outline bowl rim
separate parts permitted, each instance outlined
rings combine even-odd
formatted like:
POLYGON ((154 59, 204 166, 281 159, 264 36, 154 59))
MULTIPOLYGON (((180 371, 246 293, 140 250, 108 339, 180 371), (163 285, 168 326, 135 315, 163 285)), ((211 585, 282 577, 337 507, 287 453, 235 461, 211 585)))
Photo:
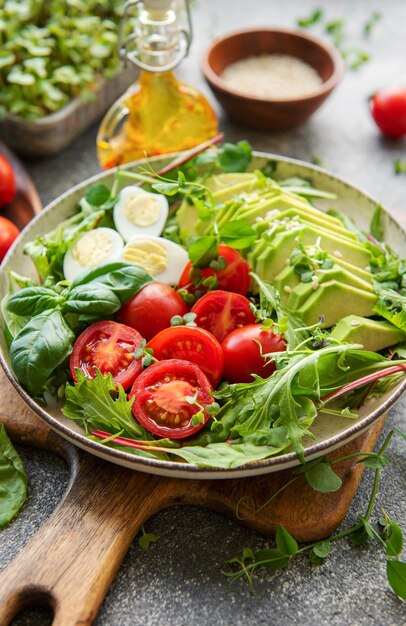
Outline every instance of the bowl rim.
MULTIPOLYGON (((296 453, 292 451, 263 460, 252 462, 233 468, 208 467, 176 461, 167 461, 141 457, 116 449, 107 447, 96 441, 89 439, 82 433, 77 432, 51 415, 22 388, 11 368, 8 364, 0 346, 0 365, 11 383, 26 405, 52 428, 57 433, 78 447, 109 461, 135 470, 157 475, 189 479, 206 480, 236 478, 248 478, 301 465, 296 453)), ((392 392, 383 404, 373 410, 361 419, 357 420, 344 431, 312 444, 304 450, 305 461, 309 461, 342 446, 367 430, 397 402, 406 390, 406 378, 392 392)), ((100 172, 84 180, 70 188, 48 204, 44 209, 33 218, 21 232, 24 233, 46 213, 51 211, 62 201, 78 191, 87 187, 120 169, 130 169, 146 161, 142 159, 109 170, 100 172)), ((252 156, 265 158, 301 166, 323 173, 347 187, 361 194, 370 201, 377 204, 376 199, 343 178, 323 168, 304 161, 281 155, 255 150, 252 156)), ((406 239, 406 232, 393 217, 390 212, 383 207, 385 214, 390 221, 394 222, 406 239)), ((151 162, 166 158, 171 159, 179 156, 179 152, 166 155, 161 155, 149 158, 151 162)), ((20 239, 20 235, 6 254, 5 261, 12 257, 15 248, 20 239)))
MULTIPOLYGON (((337 85, 343 77, 345 68, 343 58, 337 49, 321 38, 304 32, 300 29, 287 28, 257 27, 235 30, 215 38, 204 51, 201 58, 201 69, 208 83, 214 85, 216 89, 229 96, 248 102, 256 102, 266 104, 284 105, 310 102, 323 96, 327 96, 337 85), (331 59, 333 66, 333 71, 330 77, 311 93, 301 97, 285 98, 281 99, 263 98, 252 96, 248 96, 238 91, 231 89, 212 68, 209 59, 212 52, 219 44, 231 39, 242 35, 260 33, 260 32, 275 33, 291 36, 313 43, 318 47, 331 59)), ((303 57, 303 62, 307 62, 303 57)))

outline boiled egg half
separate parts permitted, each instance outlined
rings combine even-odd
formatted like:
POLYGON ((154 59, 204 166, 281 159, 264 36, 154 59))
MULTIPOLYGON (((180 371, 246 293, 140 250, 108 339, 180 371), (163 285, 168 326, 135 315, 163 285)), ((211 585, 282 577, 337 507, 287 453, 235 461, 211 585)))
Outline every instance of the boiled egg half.
POLYGON ((161 194, 151 193, 144 190, 138 186, 127 186, 121 190, 113 211, 113 217, 116 228, 125 241, 129 241, 133 236, 141 234, 150 235, 160 235, 163 229, 168 216, 168 202, 165 196, 161 194))
POLYGON ((121 260, 124 243, 122 237, 115 230, 108 228, 102 227, 81 234, 65 254, 63 268, 65 280, 72 281, 82 272, 104 263, 114 262, 121 260))
POLYGON ((188 254, 186 250, 179 245, 162 237, 147 235, 136 235, 130 239, 124 248, 122 255, 122 260, 140 265, 158 281, 168 284, 173 285, 178 283, 180 276, 188 261, 188 254))

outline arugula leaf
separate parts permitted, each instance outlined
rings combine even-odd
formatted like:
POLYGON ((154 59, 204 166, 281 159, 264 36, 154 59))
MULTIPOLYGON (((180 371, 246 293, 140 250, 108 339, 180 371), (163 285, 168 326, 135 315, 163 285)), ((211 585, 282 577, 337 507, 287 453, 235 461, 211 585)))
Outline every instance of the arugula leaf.
POLYGON ((25 502, 27 494, 27 487, 28 479, 22 461, 12 445, 7 435, 4 425, 0 424, 0 528, 5 527, 17 514, 25 502))
POLYGON ((118 384, 118 391, 110 372, 105 378, 98 370, 95 378, 89 379, 81 371, 77 370, 78 382, 66 386, 65 394, 66 400, 62 411, 64 415, 78 422, 86 431, 99 429, 114 433, 122 433, 124 437, 147 439, 147 434, 144 428, 134 419, 131 408, 134 400, 128 398, 122 386, 118 384))
POLYGON ((378 204, 376 207, 371 220, 370 227, 370 232, 373 237, 378 241, 383 241, 384 237, 384 232, 382 224, 382 205, 378 204))
POLYGON ((205 446, 183 446, 180 448, 170 450, 171 453, 191 463, 201 466, 220 468, 233 468, 240 467, 248 463, 259 461, 279 453, 282 449, 269 446, 257 446, 252 444, 239 442, 233 443, 219 442, 221 443, 211 443, 205 446))
POLYGON ((12 341, 10 348, 10 357, 13 369, 19 381, 32 396, 39 394, 52 373, 71 353, 75 338, 74 334, 67 324, 59 310, 48 310, 37 315, 30 320, 12 341))

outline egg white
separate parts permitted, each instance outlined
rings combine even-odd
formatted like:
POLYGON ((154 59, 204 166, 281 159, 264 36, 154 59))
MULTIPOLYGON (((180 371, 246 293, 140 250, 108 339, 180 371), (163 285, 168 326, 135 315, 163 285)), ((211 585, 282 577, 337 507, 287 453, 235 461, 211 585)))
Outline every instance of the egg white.
POLYGON ((121 190, 113 211, 113 217, 116 228, 126 242, 136 235, 142 234, 159 236, 161 234, 168 216, 168 202, 165 196, 161 194, 147 192, 139 186, 127 186, 121 190))
POLYGON ((124 248, 122 255, 122 259, 127 262, 133 262, 144 267, 154 278, 157 281, 172 285, 177 284, 184 269, 188 261, 188 254, 186 250, 179 245, 162 237, 147 235, 136 235, 130 239, 124 248))
POLYGON ((63 266, 64 275, 66 280, 73 281, 82 271, 90 269, 104 263, 119 261, 121 259, 124 246, 123 238, 114 230, 109 228, 101 227, 81 234, 75 241, 65 254, 63 266))

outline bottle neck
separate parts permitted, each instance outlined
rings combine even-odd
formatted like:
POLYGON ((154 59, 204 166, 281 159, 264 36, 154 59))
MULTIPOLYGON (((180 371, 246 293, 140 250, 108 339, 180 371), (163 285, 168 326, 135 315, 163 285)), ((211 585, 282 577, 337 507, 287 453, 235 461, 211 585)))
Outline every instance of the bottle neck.
POLYGON ((139 37, 138 41, 139 51, 139 59, 144 65, 150 67, 152 71, 158 71, 174 64, 178 56, 179 34, 177 26, 177 18, 175 12, 171 9, 158 15, 146 10, 142 11, 139 18, 139 37))

